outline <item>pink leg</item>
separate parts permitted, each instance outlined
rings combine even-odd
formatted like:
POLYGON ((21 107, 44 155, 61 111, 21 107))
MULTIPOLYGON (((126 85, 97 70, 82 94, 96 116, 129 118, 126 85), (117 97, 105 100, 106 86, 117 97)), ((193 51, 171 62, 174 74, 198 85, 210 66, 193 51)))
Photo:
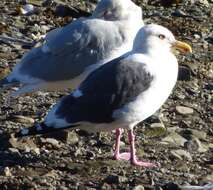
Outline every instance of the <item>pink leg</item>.
POLYGON ((132 129, 130 130, 129 130, 128 134, 130 146, 131 157, 130 160, 133 165, 147 167, 156 167, 156 165, 152 163, 146 162, 138 161, 136 156, 135 141, 135 136, 132 129))
POLYGON ((115 160, 121 160, 121 159, 125 160, 129 160, 130 158, 130 153, 128 152, 120 153, 120 139, 122 134, 122 130, 123 129, 119 128, 117 129, 116 130, 116 140, 115 149, 114 156, 113 156, 115 160))

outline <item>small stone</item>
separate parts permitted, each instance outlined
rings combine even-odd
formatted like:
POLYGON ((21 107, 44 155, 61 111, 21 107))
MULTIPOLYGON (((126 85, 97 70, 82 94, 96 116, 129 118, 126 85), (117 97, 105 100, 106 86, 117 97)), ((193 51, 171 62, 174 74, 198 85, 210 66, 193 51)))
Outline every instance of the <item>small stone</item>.
POLYGON ((66 140, 66 142, 72 145, 77 144, 79 142, 79 138, 75 131, 67 131, 66 140))
POLYGON ((9 148, 9 151, 12 153, 19 153, 19 150, 16 148, 9 148))
POLYGON ((40 149, 39 148, 35 148, 31 150, 36 153, 38 155, 40 155, 40 149))
POLYGON ((119 176, 115 175, 110 175, 106 177, 105 181, 109 184, 118 184, 119 182, 119 176))
POLYGON ((55 132, 44 135, 44 137, 48 138, 52 138, 65 142, 65 143, 69 143, 70 145, 74 145, 78 143, 79 142, 79 138, 75 131, 65 130, 63 130, 59 132, 55 132))
POLYGON ((176 158, 180 159, 181 160, 186 159, 190 161, 192 161, 192 158, 189 152, 186 151, 181 149, 177 149, 179 150, 171 150, 171 154, 176 158))
POLYGON ((38 6, 41 6, 42 5, 42 1, 44 0, 27 0, 27 3, 38 6))
POLYGON ((25 15, 29 15, 35 13, 35 9, 33 5, 31 4, 27 4, 23 6, 24 7, 19 8, 18 12, 21 14, 25 15))
POLYGON ((143 185, 138 185, 134 187, 133 190, 145 190, 143 185))
POLYGON ((166 137, 162 139, 161 143, 164 144, 171 144, 175 146, 184 146, 184 143, 187 142, 187 139, 186 139, 178 134, 179 133, 173 132, 171 133, 166 137))
POLYGON ((196 34, 194 34, 195 39, 200 39, 202 37, 200 35, 196 34))
POLYGON ((189 67, 187 66, 179 66, 178 76, 178 80, 183 81, 189 81, 191 78, 191 71, 189 67))
POLYGON ((180 17, 186 17, 187 16, 185 12, 179 9, 176 9, 175 12, 172 13, 173 16, 180 17))
POLYGON ((17 122, 27 124, 34 124, 34 119, 26 116, 18 115, 13 115, 9 118, 15 122, 17 122))
POLYGON ((3 172, 6 177, 11 177, 12 175, 11 171, 10 171, 9 167, 5 167, 3 172))
POLYGON ((184 115, 187 115, 195 113, 193 112, 195 111, 191 108, 183 106, 176 106, 176 109, 177 113, 184 115))

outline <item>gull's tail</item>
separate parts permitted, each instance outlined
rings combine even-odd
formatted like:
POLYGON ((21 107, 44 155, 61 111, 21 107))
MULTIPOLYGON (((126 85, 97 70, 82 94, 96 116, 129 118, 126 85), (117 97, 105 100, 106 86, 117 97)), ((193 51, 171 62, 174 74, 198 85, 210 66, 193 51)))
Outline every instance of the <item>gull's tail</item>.
POLYGON ((13 137, 19 138, 17 137, 31 136, 36 135, 40 135, 54 132, 59 131, 64 129, 73 128, 77 127, 79 125, 71 125, 66 127, 60 128, 56 128, 47 126, 44 122, 40 123, 36 123, 34 126, 27 128, 22 129, 13 135, 15 136, 13 137))

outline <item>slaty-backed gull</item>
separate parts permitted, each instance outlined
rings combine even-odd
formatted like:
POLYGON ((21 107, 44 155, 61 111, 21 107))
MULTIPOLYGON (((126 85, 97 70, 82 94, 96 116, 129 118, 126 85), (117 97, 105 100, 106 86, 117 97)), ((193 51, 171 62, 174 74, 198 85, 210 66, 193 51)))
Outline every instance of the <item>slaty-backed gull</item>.
POLYGON ((172 33, 167 29, 159 25, 153 24, 145 26, 139 30, 134 42, 133 50, 126 54, 107 63, 93 72, 82 82, 80 86, 69 95, 61 99, 48 113, 43 123, 37 125, 19 132, 16 136, 21 136, 39 134, 67 128, 78 128, 90 131, 110 131, 116 129, 116 142, 114 158, 118 160, 123 159, 130 160, 132 164, 147 167, 155 165, 148 162, 139 161, 136 156, 135 143, 135 137, 133 133, 133 128, 139 123, 156 112, 168 98, 177 80, 178 68, 178 63, 176 58, 172 52, 172 48, 177 48, 184 52, 192 52, 191 47, 187 44, 176 40, 172 33), (128 129, 128 134, 130 146, 130 152, 124 153, 120 153, 120 140, 122 129, 128 129))

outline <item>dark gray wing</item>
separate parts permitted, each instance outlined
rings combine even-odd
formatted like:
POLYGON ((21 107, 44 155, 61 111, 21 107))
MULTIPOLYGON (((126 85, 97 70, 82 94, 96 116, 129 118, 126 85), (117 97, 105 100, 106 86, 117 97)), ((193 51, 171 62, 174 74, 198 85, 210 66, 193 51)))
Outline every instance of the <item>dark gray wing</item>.
POLYGON ((138 62, 130 61, 124 59, 120 57, 106 64, 95 71, 88 76, 86 80, 82 83, 79 89, 78 89, 82 96, 76 97, 73 92, 72 94, 62 99, 56 112, 57 118, 63 118, 69 123, 74 123, 82 121, 97 123, 104 123, 113 121, 112 115, 113 111, 121 107, 130 102, 149 87, 153 79, 153 78, 145 69, 143 64, 138 62))
POLYGON ((20 78, 24 75, 40 79, 47 81, 55 81, 72 79, 80 74, 84 71, 86 67, 97 63, 101 60, 109 56, 111 52, 122 45, 125 39, 124 39, 122 34, 118 27, 112 22, 105 21, 100 19, 80 19, 62 28, 57 29, 49 34, 46 39, 47 42, 41 47, 35 48, 30 51, 21 61, 19 68, 20 78))

